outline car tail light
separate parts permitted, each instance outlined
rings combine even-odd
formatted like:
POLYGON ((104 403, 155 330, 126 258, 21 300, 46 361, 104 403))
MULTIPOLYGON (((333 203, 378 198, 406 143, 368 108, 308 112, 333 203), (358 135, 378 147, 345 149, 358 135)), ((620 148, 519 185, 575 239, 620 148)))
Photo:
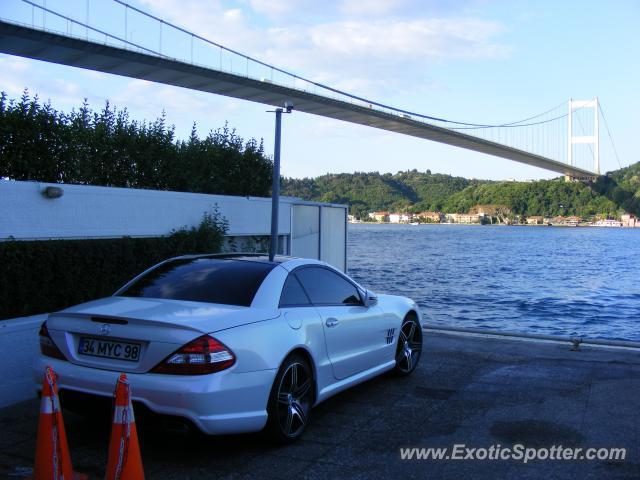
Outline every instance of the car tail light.
POLYGON ((208 374, 224 370, 232 366, 235 362, 235 356, 232 351, 223 344, 214 338, 208 335, 204 335, 190 342, 172 354, 150 371, 153 373, 157 373, 181 375, 199 375, 208 374))
POLYGON ((54 342, 51 337, 49 333, 45 322, 43 322, 39 331, 40 345, 40 350, 42 355, 62 360, 67 360, 63 354, 54 342))

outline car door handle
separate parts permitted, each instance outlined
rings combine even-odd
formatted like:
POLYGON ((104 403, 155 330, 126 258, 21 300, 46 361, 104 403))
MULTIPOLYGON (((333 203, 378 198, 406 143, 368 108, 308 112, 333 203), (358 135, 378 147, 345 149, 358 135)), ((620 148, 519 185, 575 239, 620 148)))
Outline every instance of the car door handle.
POLYGON ((335 326, 339 323, 337 319, 335 318, 328 318, 326 321, 326 326, 330 328, 335 326))

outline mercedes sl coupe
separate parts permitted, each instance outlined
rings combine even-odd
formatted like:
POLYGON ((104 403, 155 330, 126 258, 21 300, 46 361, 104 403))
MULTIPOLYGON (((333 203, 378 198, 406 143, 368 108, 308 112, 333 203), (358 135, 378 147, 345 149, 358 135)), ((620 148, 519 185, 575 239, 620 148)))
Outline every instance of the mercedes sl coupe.
POLYGON ((375 294, 324 262, 279 256, 273 261, 262 255, 237 254, 233 255, 191 255, 169 259, 143 272, 109 297, 77 305, 49 315, 40 330, 41 355, 34 362, 34 380, 38 386, 47 364, 57 372, 62 401, 76 399, 110 400, 119 373, 125 371, 131 383, 134 406, 194 427, 207 434, 226 434, 265 430, 284 443, 298 439, 308 424, 312 407, 341 391, 388 371, 407 376, 418 366, 422 348, 421 312, 415 302, 402 296, 375 294))

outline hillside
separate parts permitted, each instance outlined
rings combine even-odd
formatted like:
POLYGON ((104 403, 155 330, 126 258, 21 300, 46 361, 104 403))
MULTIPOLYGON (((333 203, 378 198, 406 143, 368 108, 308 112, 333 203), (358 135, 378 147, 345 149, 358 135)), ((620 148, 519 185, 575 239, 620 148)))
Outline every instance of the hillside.
POLYGON ((602 195, 611 200, 622 209, 635 215, 640 217, 640 161, 627 167, 606 174, 606 176, 600 177, 593 188, 602 195))
POLYGON ((494 204, 507 206, 514 214, 527 216, 538 215, 549 217, 560 215, 575 215, 585 218, 600 215, 613 216, 618 213, 619 207, 609 199, 593 191, 588 185, 581 183, 569 183, 561 179, 530 182, 497 182, 467 188, 449 197, 444 207, 444 211, 451 212, 466 212, 476 205, 494 204))
POLYGON ((367 212, 383 210, 416 212, 430 210, 458 213, 468 212, 476 205, 504 205, 517 215, 532 216, 578 215, 585 218, 597 216, 617 216, 626 211, 640 216, 640 162, 623 169, 611 172, 601 178, 593 185, 565 182, 563 178, 530 182, 503 182, 476 180, 415 170, 390 174, 356 172, 352 174, 329 174, 315 178, 295 179, 283 179, 282 190, 284 194, 311 200, 349 204, 351 214, 364 218, 367 212))
POLYGON ((282 194, 294 196, 309 200, 349 204, 351 213, 357 216, 366 216, 367 212, 383 210, 442 210, 446 202, 452 195, 465 189, 487 183, 443 174, 433 174, 429 171, 424 172, 413 171, 381 174, 377 172, 368 173, 358 172, 351 174, 330 174, 314 178, 294 179, 284 178, 282 184, 282 194))

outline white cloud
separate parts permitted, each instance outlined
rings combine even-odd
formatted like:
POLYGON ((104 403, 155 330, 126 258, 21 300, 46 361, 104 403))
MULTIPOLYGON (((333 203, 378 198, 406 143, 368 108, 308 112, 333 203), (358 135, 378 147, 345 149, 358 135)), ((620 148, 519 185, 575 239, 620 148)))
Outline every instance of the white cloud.
POLYGON ((0 60, 0 70, 2 71, 23 72, 28 69, 29 63, 27 59, 21 57, 11 56, 3 56, 0 60))
POLYGON ((408 0, 343 0, 340 6, 340 10, 347 15, 360 16, 385 16, 390 14, 396 12, 407 4, 408 0))
POLYGON ((163 110, 188 114, 211 111, 215 106, 217 113, 234 110, 237 103, 230 100, 226 102, 220 102, 219 97, 213 97, 209 94, 163 84, 159 84, 143 80, 130 80, 127 85, 111 98, 111 103, 121 108, 127 107, 138 112, 144 112, 146 118, 156 118, 163 110))
POLYGON ((177 137, 183 139, 187 137, 194 122, 200 135, 205 136, 211 129, 221 127, 227 118, 243 107, 241 103, 226 97, 215 96, 208 93, 136 79, 130 80, 109 99, 111 105, 120 109, 126 108, 136 119, 152 121, 160 117, 164 110, 167 118, 167 125, 176 124, 177 137))
POLYGON ((51 82, 54 86, 55 90, 71 97, 76 98, 81 94, 81 87, 76 83, 72 82, 62 79, 55 79, 51 82))
POLYGON ((37 94, 42 104, 50 100, 55 109, 68 112, 82 104, 83 99, 87 98, 90 106, 96 112, 104 107, 105 101, 109 100, 111 106, 120 109, 126 108, 134 119, 152 121, 161 115, 164 109, 167 113, 167 125, 177 123, 177 133, 179 138, 186 138, 194 121, 198 121, 198 130, 201 135, 207 135, 209 128, 216 128, 222 125, 226 116, 231 115, 243 105, 228 98, 140 80, 131 80, 120 77, 81 70, 13 57, 0 55, 0 90, 5 91, 10 99, 19 99, 26 87, 31 98, 37 94), (75 81, 68 78, 69 74, 77 74, 75 81))
POLYGON ((256 45, 260 45, 259 38, 260 31, 249 26, 243 10, 239 8, 225 8, 220 1, 213 0, 205 2, 197 0, 140 0, 147 10, 166 20, 217 43, 220 43, 230 48, 244 50, 251 53, 256 45))
POLYGON ((54 108, 69 108, 79 105, 84 97, 90 96, 88 89, 77 83, 61 77, 42 74, 46 64, 23 58, 1 55, 0 60, 0 90, 5 91, 11 98, 16 99, 20 97, 26 88, 31 96, 37 95, 43 103, 50 99, 55 103, 54 108))
MULTIPOLYGON (((429 89, 432 83, 430 69, 434 62, 502 58, 510 55, 510 49, 496 40, 505 29, 500 23, 469 17, 455 17, 429 18, 428 11, 445 12, 431 2, 419 3, 402 0, 344 0, 319 4, 310 0, 241 0, 233 4, 220 1, 176 0, 140 0, 155 14, 232 49, 308 78, 367 97, 382 98, 392 91, 415 87, 407 82, 419 83, 419 89, 429 89), (251 12, 266 16, 269 21, 258 21, 251 12), (316 15, 320 4, 325 11, 322 15, 316 15)), ((265 78, 270 73, 256 71, 252 75, 265 78)))
POLYGON ((502 26, 494 22, 471 19, 432 19, 430 20, 355 22, 342 22, 317 26, 310 31, 311 42, 320 50, 349 57, 368 58, 383 58, 397 60, 408 58, 415 61, 427 58, 493 58, 506 55, 508 50, 492 43, 490 39, 503 30, 502 26))
POLYGON ((275 17, 287 14, 296 11, 311 8, 318 3, 311 0, 249 0, 249 4, 254 11, 269 17, 275 17))
POLYGON ((108 78, 108 74, 92 70, 87 70, 83 69, 79 71, 82 75, 93 81, 99 81, 104 80, 108 78))

